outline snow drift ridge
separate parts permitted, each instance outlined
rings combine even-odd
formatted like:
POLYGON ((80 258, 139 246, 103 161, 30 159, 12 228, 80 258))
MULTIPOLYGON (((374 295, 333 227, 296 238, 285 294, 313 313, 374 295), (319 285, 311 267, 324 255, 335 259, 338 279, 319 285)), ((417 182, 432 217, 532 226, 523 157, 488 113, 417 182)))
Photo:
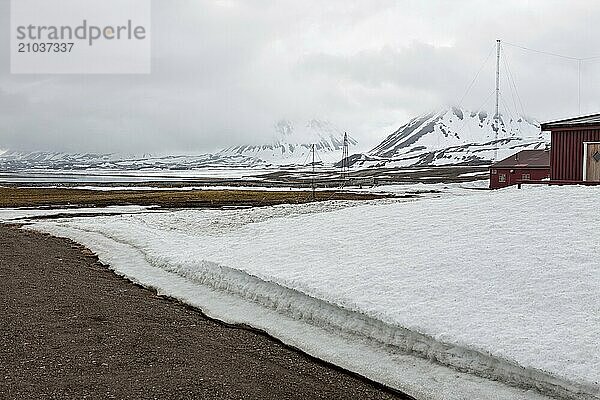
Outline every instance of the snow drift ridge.
POLYGON ((399 326, 395 326, 363 313, 313 297, 296 289, 289 288, 274 282, 266 281, 240 270, 221 265, 206 260, 200 261, 200 269, 197 263, 173 265, 164 257, 147 257, 145 258, 154 266, 179 275, 196 283, 243 298, 307 323, 349 336, 356 337, 378 347, 384 347, 389 351, 406 353, 430 360, 458 370, 526 389, 534 388, 545 394, 568 399, 598 399, 598 388, 566 381, 540 370, 527 369, 515 363, 472 349, 438 341, 431 337, 399 326))
MULTIPOLYGON (((495 380, 528 390, 534 388, 547 395, 568 399, 600 399, 598 387, 564 380, 544 371, 525 368, 513 362, 470 348, 442 342, 424 334, 382 321, 373 315, 326 301, 274 282, 265 280, 241 270, 218 264, 208 260, 177 262, 167 256, 153 252, 109 235, 99 234, 104 236, 105 245, 100 248, 94 248, 93 243, 83 243, 98 253, 101 259, 105 256, 110 260, 111 254, 122 253, 125 247, 131 253, 138 254, 152 267, 178 276, 197 285, 254 303, 283 315, 346 337, 361 341, 392 354, 398 353, 414 355, 460 371, 495 380)), ((86 242, 84 230, 55 226, 39 225, 35 228, 56 235, 69 237, 80 242, 86 242)), ((119 269, 113 259, 112 268, 119 269)))

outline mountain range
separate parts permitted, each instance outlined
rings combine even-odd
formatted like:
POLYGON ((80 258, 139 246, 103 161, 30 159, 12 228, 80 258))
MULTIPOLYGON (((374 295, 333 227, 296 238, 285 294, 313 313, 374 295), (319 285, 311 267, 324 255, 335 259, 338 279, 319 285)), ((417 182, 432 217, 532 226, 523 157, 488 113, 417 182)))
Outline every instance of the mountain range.
POLYGON ((265 166, 265 162, 254 158, 244 156, 207 154, 193 155, 165 155, 161 156, 148 154, 140 155, 116 154, 77 153, 45 152, 40 151, 32 152, 9 151, 0 154, 0 170, 14 171, 34 169, 77 170, 83 171, 96 169, 126 171, 132 171, 148 169, 186 170, 204 168, 226 168, 230 167, 253 168, 265 166))
MULTIPOLYGON (((484 111, 475 112, 454 107, 418 116, 401 126, 370 151, 356 154, 357 141, 348 135, 350 155, 349 164, 354 168, 427 166, 432 165, 473 165, 486 164, 495 158, 501 159, 523 149, 545 148, 549 146, 549 136, 541 131, 537 121, 522 116, 513 118, 501 115, 498 120, 484 111)), ((338 164, 342 155, 344 131, 328 121, 315 119, 302 123, 282 119, 274 125, 272 139, 264 144, 248 144, 233 146, 211 154, 187 155, 142 155, 36 152, 0 151, 0 170, 18 170, 36 168, 83 170, 92 169, 136 170, 141 169, 192 169, 210 167, 238 167, 247 168, 308 165, 312 160, 311 145, 315 146, 315 160, 327 165, 338 164)))
POLYGON ((541 131, 539 123, 532 119, 520 116, 513 118, 502 115, 497 120, 485 111, 475 112, 454 107, 430 113, 414 118, 400 127, 369 152, 362 154, 356 154, 351 157, 351 165, 355 167, 392 166, 460 165, 487 164, 495 158, 500 159, 510 156, 519 150, 545 148, 549 145, 549 135, 541 131))
MULTIPOLYGON (((223 156, 245 156, 262 160, 270 164, 283 165, 304 165, 312 161, 311 147, 314 143, 317 160, 321 158, 324 163, 333 163, 339 161, 342 155, 344 132, 332 123, 328 121, 314 119, 299 124, 289 120, 281 120, 275 124, 274 135, 271 142, 262 144, 250 144, 231 147, 216 153, 223 156)), ((348 135, 348 143, 350 152, 357 145, 357 141, 348 135)))

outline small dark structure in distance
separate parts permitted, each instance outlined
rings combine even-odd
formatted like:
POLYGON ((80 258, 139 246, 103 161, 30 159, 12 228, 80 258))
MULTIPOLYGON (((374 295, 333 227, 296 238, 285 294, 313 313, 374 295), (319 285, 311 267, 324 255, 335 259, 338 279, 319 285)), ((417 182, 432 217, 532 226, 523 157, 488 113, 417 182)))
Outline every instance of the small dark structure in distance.
POLYGON ((495 163, 490 166, 490 189, 498 189, 522 183, 549 181, 550 176, 550 150, 540 149, 542 150, 523 150, 505 159, 495 163))
POLYGON ((550 131, 552 147, 550 164, 551 164, 550 184, 600 184, 600 114, 594 114, 545 123, 541 125, 542 131, 550 131))

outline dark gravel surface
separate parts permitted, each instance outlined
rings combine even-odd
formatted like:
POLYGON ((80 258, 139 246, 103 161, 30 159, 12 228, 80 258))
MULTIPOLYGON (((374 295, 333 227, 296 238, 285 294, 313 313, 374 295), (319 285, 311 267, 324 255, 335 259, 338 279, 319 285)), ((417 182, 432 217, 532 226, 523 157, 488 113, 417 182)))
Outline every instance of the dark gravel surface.
POLYGON ((7 399, 350 399, 381 399, 406 398, 385 388, 320 361, 288 347, 262 333, 209 320, 198 311, 176 301, 159 297, 153 292, 135 285, 117 276, 100 263, 89 251, 67 240, 0 225, 0 399, 7 399))

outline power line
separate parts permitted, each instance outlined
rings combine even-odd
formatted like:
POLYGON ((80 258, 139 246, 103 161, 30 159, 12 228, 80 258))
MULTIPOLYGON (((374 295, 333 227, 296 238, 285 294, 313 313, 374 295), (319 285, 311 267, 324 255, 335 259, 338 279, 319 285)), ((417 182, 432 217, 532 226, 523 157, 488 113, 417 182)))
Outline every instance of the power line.
MULTIPOLYGON (((311 154, 310 150, 309 152, 306 153, 304 160, 302 164, 304 166, 308 165, 307 164, 307 162, 311 154)), ((311 144, 311 148, 312 150, 312 146, 311 144)))
POLYGON ((524 50, 542 54, 558 57, 575 61, 585 61, 597 59, 600 59, 600 55, 593 56, 587 57, 577 57, 569 56, 543 50, 539 50, 528 47, 515 44, 509 42, 503 41, 503 45, 504 44, 524 50))
MULTIPOLYGON (((507 53, 505 50, 503 60, 505 65, 505 69, 506 69, 510 88, 511 84, 515 94, 516 98, 520 107, 520 111, 523 116, 525 116, 525 109, 521 100, 517 86, 515 76, 510 67, 507 53)), ((518 108, 516 103, 515 105, 515 109, 518 115, 518 108)), ((513 95, 513 102, 515 102, 514 99, 515 96, 513 95)), ((512 89, 511 92, 512 95, 512 89)))
POLYGON ((595 58, 590 58, 582 60, 585 61, 585 64, 595 64, 600 62, 600 59, 598 59, 594 57, 595 58))
MULTIPOLYGON (((517 121, 518 113, 517 109, 515 114, 513 114, 504 96, 501 96, 500 98, 509 117, 509 124, 511 120, 512 121, 516 122, 517 129, 517 133, 519 133, 520 135, 521 130, 521 126, 517 121)), ((503 120, 505 129, 505 132, 511 131, 512 133, 512 130, 509 125, 508 130, 507 129, 507 124, 505 120, 503 120)))
POLYGON ((501 95, 500 97, 500 101, 504 108, 508 116, 509 120, 516 120, 515 114, 516 115, 518 114, 513 113, 505 97, 501 95))
POLYGON ((518 115, 519 111, 519 110, 516 99, 514 86, 506 63, 506 58, 504 58, 503 61, 504 69, 506 73, 508 85, 509 87, 510 97, 512 101, 516 115, 518 115))
POLYGON ((343 150, 341 166, 341 173, 342 185, 344 180, 345 180, 348 173, 349 167, 349 159, 348 161, 349 153, 349 145, 347 133, 345 131, 343 139, 343 150))
POLYGON ((568 60, 577 62, 578 86, 578 109, 581 114, 581 83, 582 63, 587 62, 594 63, 600 61, 600 55, 593 56, 587 57, 576 57, 568 56, 552 52, 534 49, 529 47, 519 45, 508 42, 503 42, 503 43, 513 47, 532 52, 556 57, 568 60), (596 60, 598 61, 591 61, 596 60))
POLYGON ((459 102, 459 107, 462 107, 462 104, 464 100, 470 91, 473 87, 484 68, 491 57, 491 56, 496 48, 495 44, 490 50, 490 51, 471 82, 467 88, 464 94, 459 102))
POLYGON ((479 114, 487 104, 494 96, 495 92, 496 92, 495 89, 494 90, 490 92, 488 96, 481 106, 477 109, 477 113, 479 114))
POLYGON ((575 57, 567 56, 556 53, 540 50, 533 49, 528 47, 522 46, 504 41, 503 43, 510 46, 515 47, 520 49, 537 53, 542 54, 548 55, 565 59, 576 61, 582 59, 575 57))
POLYGON ((595 55, 597 56, 586 57, 584 58, 580 58, 580 60, 585 61, 596 59, 599 59, 600 57, 600 55, 595 55))

